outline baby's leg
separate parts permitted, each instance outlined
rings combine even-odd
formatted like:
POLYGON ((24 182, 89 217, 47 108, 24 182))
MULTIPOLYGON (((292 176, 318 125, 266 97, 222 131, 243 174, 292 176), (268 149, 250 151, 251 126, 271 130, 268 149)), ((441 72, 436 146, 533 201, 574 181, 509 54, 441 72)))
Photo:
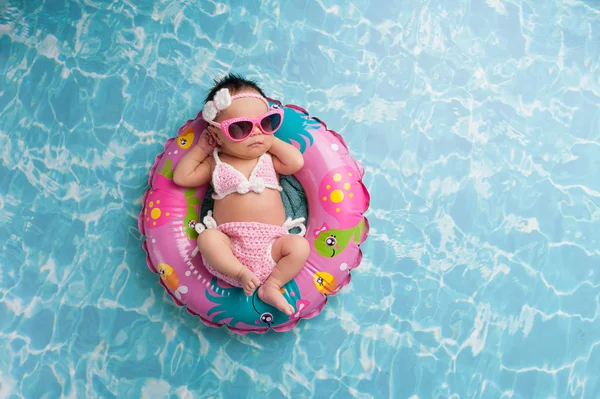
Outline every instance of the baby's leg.
POLYGON ((227 235, 216 229, 212 228, 205 230, 199 234, 197 242, 200 251, 206 260, 215 270, 241 282, 245 294, 249 296, 253 294, 254 290, 260 285, 260 280, 233 255, 231 248, 231 240, 227 235))
POLYGON ((272 250, 272 257, 277 263, 277 265, 267 280, 259 289, 258 293, 259 297, 262 301, 275 307, 287 315, 291 315, 295 309, 286 301, 280 290, 283 286, 294 278, 303 268, 309 255, 310 249, 308 242, 305 238, 297 235, 286 235, 277 239, 273 245, 272 250))

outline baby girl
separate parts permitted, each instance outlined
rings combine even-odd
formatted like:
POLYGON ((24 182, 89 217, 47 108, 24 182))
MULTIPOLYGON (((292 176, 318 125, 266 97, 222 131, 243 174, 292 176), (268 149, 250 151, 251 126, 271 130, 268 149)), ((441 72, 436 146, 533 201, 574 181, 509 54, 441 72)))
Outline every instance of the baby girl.
POLYGON ((280 192, 279 174, 290 175, 299 171, 303 166, 303 156, 295 147, 276 138, 273 134, 281 125, 283 118, 283 109, 269 105, 262 90, 252 81, 231 74, 216 83, 206 98, 202 116, 210 125, 201 135, 198 144, 189 150, 177 165, 173 177, 175 183, 183 187, 194 187, 210 182, 214 189, 215 208, 195 227, 199 234, 197 243, 207 268, 211 273, 232 285, 242 288, 248 297, 258 288, 258 298, 289 315, 295 310, 282 295, 281 288, 301 271, 309 255, 309 244, 303 236, 305 232, 302 219, 293 221, 287 220, 280 192), (300 227, 300 235, 288 234, 293 227, 300 227))

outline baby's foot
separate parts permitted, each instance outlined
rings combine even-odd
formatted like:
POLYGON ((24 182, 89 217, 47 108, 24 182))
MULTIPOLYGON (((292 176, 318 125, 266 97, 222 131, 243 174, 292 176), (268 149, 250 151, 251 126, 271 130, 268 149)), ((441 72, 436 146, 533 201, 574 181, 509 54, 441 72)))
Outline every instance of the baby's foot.
POLYGON ((244 292, 247 296, 251 296, 254 292, 256 288, 260 285, 260 281, 255 275, 255 274, 246 267, 243 268, 238 275, 238 279, 241 283, 244 292))
POLYGON ((293 306, 289 304, 280 291, 280 287, 278 287, 275 283, 267 282, 259 288, 258 293, 259 298, 264 302, 276 308, 282 312, 289 316, 294 312, 293 306))

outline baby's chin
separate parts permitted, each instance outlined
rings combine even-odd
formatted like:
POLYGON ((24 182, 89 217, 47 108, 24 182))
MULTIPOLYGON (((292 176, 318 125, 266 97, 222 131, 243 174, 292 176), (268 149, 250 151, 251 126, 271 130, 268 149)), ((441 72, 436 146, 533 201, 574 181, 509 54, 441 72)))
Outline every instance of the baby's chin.
POLYGON ((259 157, 270 149, 271 142, 267 141, 258 141, 254 143, 251 142, 240 145, 236 145, 236 148, 224 149, 226 153, 227 152, 231 155, 241 158, 246 159, 251 159, 259 157))
POLYGON ((269 150, 270 146, 266 143, 255 143, 247 146, 243 151, 245 156, 252 157, 258 157, 260 156, 269 150))

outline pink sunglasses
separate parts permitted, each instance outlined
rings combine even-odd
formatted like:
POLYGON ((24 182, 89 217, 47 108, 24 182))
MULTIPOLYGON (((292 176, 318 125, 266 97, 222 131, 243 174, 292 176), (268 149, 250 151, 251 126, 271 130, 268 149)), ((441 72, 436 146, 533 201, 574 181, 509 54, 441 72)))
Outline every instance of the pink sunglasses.
MULTIPOLYGON (((235 142, 240 142, 246 140, 257 125, 263 133, 268 135, 273 134, 280 128, 283 120, 284 110, 275 105, 271 107, 271 109, 264 114, 255 118, 245 117, 233 118, 225 120, 219 123, 212 121, 208 121, 209 124, 220 128, 228 139, 235 142)), ((268 102, 261 96, 249 93, 233 96, 232 99, 243 97, 252 97, 261 99, 268 107, 268 102)))
POLYGON ((209 121, 211 125, 218 127, 222 130, 226 137, 235 142, 241 142, 248 138, 256 126, 265 134, 274 134, 281 126, 284 112, 281 108, 271 110, 261 116, 254 118, 245 117, 235 118, 225 120, 220 123, 209 121))

